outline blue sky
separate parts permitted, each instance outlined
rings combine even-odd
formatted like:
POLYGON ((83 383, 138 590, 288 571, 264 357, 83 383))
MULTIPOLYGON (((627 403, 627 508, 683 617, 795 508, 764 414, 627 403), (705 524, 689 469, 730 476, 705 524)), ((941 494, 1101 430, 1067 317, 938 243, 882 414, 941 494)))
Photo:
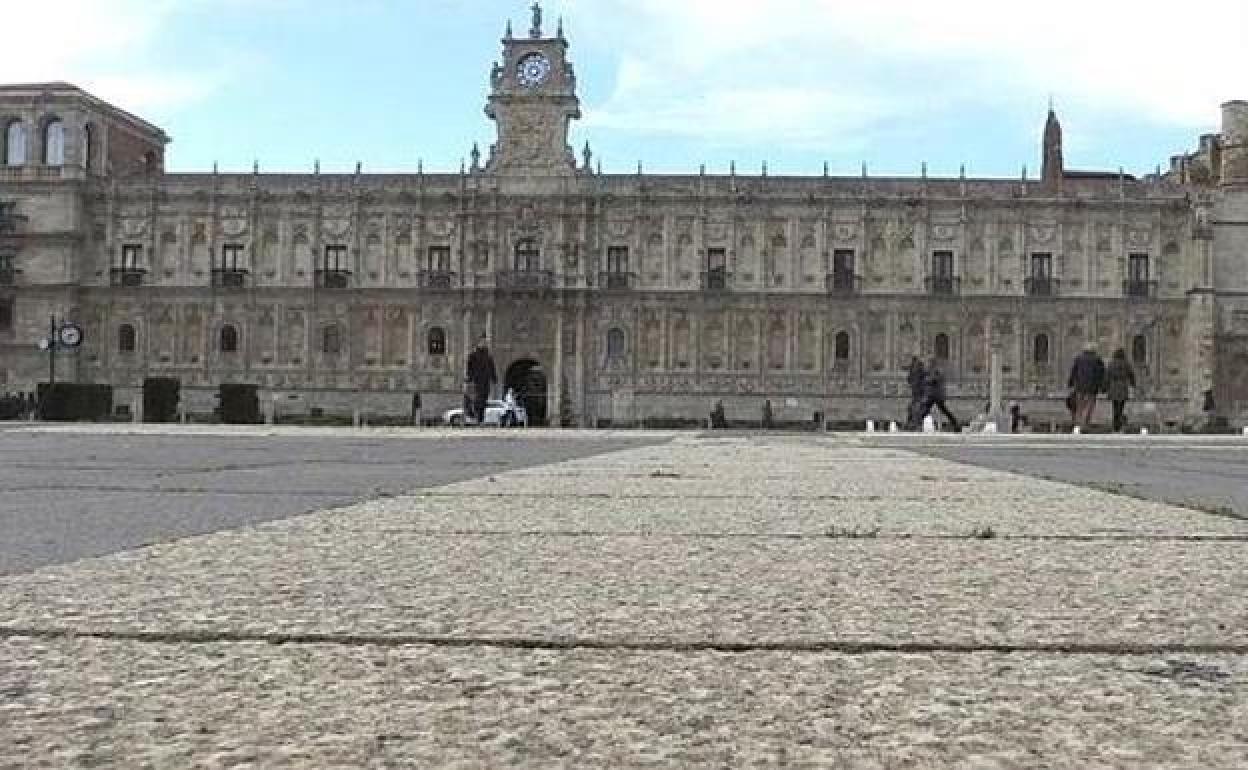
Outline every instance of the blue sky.
MULTIPOLYGON (((1240 0, 1207 0, 1194 24, 1177 23, 1173 3, 1047 0, 1043 12, 1021 4, 967 0, 874 0, 553 0, 543 3, 549 24, 562 14, 576 64, 585 119, 573 127, 577 149, 588 139, 607 171, 632 172, 640 159, 648 171, 725 171, 733 160, 742 173, 756 172, 766 160, 772 173, 819 174, 826 160, 835 173, 856 174, 865 160, 872 173, 916 174, 924 161, 933 175, 956 175, 962 163, 973 176, 1013 176, 1038 166, 1040 133, 1051 94, 1065 126, 1067 166, 1148 172, 1217 127, 1220 102, 1248 96, 1248 4, 1240 0)), ((506 19, 527 30, 530 3, 519 0, 62 0, 3 12, 20 29, 55 28, 58 33, 22 35, 0 57, 0 81, 70 80, 162 126, 174 138, 167 161, 172 170, 249 170, 254 158, 268 171, 308 171, 319 157, 323 170, 409 171, 422 159, 427 170, 456 170, 475 140, 488 147, 494 128, 483 114, 488 76, 506 19)))

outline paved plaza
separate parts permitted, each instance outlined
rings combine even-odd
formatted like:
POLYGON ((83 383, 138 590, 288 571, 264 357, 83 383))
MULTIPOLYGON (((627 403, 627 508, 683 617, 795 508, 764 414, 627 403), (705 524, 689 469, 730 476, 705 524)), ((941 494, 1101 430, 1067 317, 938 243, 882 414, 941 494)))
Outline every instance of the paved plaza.
MULTIPOLYGON (((1060 475, 1046 452, 1095 448, 1108 470, 1167 466, 1166 453, 1207 452, 1213 477, 1236 478, 1248 464, 1248 440, 1161 439, 1137 444, 1101 437, 974 440, 899 437, 559 432, 141 431, 0 431, 6 462, 51 463, 58 454, 100 488, 127 485, 124 458, 145 459, 147 478, 117 492, 99 515, 119 527, 132 515, 132 534, 93 554, 56 554, 46 547, 26 568, 7 545, 8 575, 0 575, 0 759, 0 768, 131 767, 171 768, 482 767, 1242 768, 1248 765, 1248 522, 1231 503, 1211 511, 1174 507, 1164 479, 1117 494, 1040 477, 1060 475), (305 487, 317 493, 252 514, 264 499, 305 487), (153 529, 164 512, 171 535, 153 529), (1014 470, 988 467, 1005 456, 1014 470)), ((2 516, 9 529, 27 495, 43 514, 22 524, 31 543, 80 526, 72 511, 92 511, 101 490, 59 493, 9 472, 2 516)))

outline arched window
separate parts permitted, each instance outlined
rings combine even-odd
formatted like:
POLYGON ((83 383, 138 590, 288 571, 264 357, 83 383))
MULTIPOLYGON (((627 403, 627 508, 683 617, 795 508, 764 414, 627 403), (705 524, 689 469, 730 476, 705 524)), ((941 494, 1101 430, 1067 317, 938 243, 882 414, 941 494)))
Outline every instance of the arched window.
POLYGON ((88 171, 94 171, 96 151, 96 142, 95 129, 93 125, 89 124, 84 126, 82 141, 82 159, 83 167, 88 171))
POLYGON ((118 329, 118 351, 122 353, 133 353, 136 349, 136 331, 134 326, 130 324, 121 324, 118 329))
POLYGON ((1131 356, 1133 364, 1138 367, 1146 367, 1148 363, 1148 343, 1147 338, 1143 335, 1137 335, 1132 339, 1131 356))
POLYGON ((238 352, 239 344, 239 333, 235 326, 227 324, 221 328, 219 338, 219 350, 223 353, 234 353, 238 352))
POLYGON ((439 356, 446 355, 447 351, 447 340, 445 331, 439 327, 434 327, 428 332, 427 341, 428 355, 439 356))
POLYGON ((611 358, 619 358, 624 356, 626 341, 625 333, 620 328, 611 328, 607 334, 607 355, 611 358))
POLYGON ((43 134, 43 164, 50 166, 63 166, 65 157, 65 140, 64 123, 58 118, 52 118, 45 124, 43 134))
POLYGON ((342 344, 341 329, 336 323, 323 327, 322 332, 321 348, 323 353, 329 355, 336 355, 341 353, 342 344))
POLYGON ((536 271, 541 269, 541 258, 540 249, 535 239, 526 238, 516 242, 515 251, 514 269, 518 272, 536 271))
POLYGON ((4 141, 4 158, 6 166, 23 166, 26 162, 26 128, 20 120, 11 120, 5 128, 4 141))
POLYGON ((839 363, 847 362, 850 358, 850 335, 846 332, 840 332, 835 336, 834 351, 835 360, 839 363))
POLYGON ((949 337, 945 334, 941 333, 936 335, 933 342, 933 353, 935 358, 940 361, 948 361, 950 357, 950 342, 949 337))
POLYGON ((1038 366, 1044 366, 1050 364, 1050 342, 1047 334, 1037 334, 1033 341, 1033 363, 1038 366))

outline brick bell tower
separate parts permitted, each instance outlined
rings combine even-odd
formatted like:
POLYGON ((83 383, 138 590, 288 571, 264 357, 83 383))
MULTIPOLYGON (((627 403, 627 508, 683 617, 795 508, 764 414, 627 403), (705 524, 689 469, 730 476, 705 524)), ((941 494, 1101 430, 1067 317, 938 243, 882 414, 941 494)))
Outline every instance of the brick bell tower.
POLYGON ((542 8, 536 2, 532 8, 532 25, 527 38, 514 37, 510 21, 504 34, 502 62, 495 64, 491 76, 491 92, 485 112, 497 125, 497 142, 492 146, 486 169, 489 173, 552 176, 575 174, 575 156, 568 142, 570 121, 581 117, 573 66, 568 60, 568 45, 560 22, 554 37, 545 37, 542 28, 542 8))

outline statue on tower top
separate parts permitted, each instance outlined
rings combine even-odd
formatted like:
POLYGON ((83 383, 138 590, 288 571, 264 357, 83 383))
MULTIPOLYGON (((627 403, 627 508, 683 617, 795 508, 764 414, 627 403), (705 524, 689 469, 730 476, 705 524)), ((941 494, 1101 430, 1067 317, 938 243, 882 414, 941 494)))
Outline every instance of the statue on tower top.
POLYGON ((534 2, 532 7, 533 17, 532 27, 530 31, 530 37, 533 39, 540 39, 542 35, 542 10, 539 2, 534 2))

